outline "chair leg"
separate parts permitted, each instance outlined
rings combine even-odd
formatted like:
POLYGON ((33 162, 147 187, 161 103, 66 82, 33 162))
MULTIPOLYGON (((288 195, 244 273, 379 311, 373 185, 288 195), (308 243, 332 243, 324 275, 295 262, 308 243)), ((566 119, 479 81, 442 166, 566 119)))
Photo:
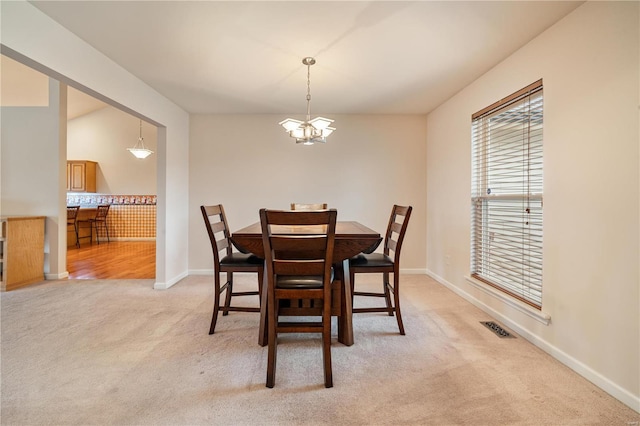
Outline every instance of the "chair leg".
POLYGON ((79 235, 77 222, 76 222, 73 224, 76 237, 76 244, 77 248, 80 248, 79 235))
POLYGON ((260 309, 260 314, 259 335, 258 342, 260 346, 266 346, 268 343, 268 336, 267 315, 267 311, 266 290, 264 287, 264 274, 263 270, 258 270, 258 285, 260 309))
MULTIPOLYGON (((82 222, 85 224, 84 229, 85 227, 85 231, 88 227, 89 231, 89 238, 90 244, 93 244, 93 226, 91 222, 87 221, 86 222, 82 222), (86 225, 87 223, 89 226, 87 227, 86 225)), ((88 236, 85 236, 81 238, 85 238, 88 236)))
POLYGON ((395 311, 398 324, 401 336, 406 334, 404 328, 400 309, 399 286, 399 275, 398 271, 394 271, 394 285, 393 289, 395 306, 395 311))
POLYGON ((210 327, 209 334, 210 335, 214 334, 215 329, 219 310, 220 288, 220 279, 219 274, 216 270, 214 273, 214 306, 212 319, 210 327))
POLYGON ((96 221, 94 221, 93 224, 94 227, 96 232, 96 238, 98 246, 100 244, 99 237, 98 222, 96 221))
POLYGON ((355 280, 355 273, 352 268, 349 268, 349 272, 351 296, 351 302, 352 308, 354 305, 354 300, 355 280))
POLYGON ((233 273, 229 271, 226 275, 226 285, 227 283, 226 290, 225 301, 224 305, 222 309, 223 313, 223 316, 227 316, 229 314, 229 310, 228 310, 231 304, 231 300, 233 291, 233 273))
MULTIPOLYGON (((391 303, 390 291, 389 290, 389 273, 384 272, 386 273, 383 273, 383 289, 385 297, 386 306, 388 309, 392 309, 393 307, 391 303)), ((388 314, 389 316, 393 316, 393 311, 390 310, 388 314)), ((394 276, 394 281, 395 279, 395 274, 394 276)))
POLYGON ((277 335, 276 331, 278 315, 277 310, 277 304, 272 289, 268 289, 269 292, 268 297, 268 354, 268 359, 266 383, 266 387, 273 388, 275 383, 276 362, 277 354, 277 335))
POLYGON ((322 335, 323 353, 323 359, 324 375, 325 387, 329 388, 333 387, 332 374, 331 347, 331 312, 330 295, 329 299, 324 301, 325 306, 323 312, 323 331, 322 335))
POLYGON ((108 228, 106 223, 106 219, 103 223, 104 229, 105 227, 105 231, 107 238, 107 242, 111 243, 110 242, 110 240, 108 228))

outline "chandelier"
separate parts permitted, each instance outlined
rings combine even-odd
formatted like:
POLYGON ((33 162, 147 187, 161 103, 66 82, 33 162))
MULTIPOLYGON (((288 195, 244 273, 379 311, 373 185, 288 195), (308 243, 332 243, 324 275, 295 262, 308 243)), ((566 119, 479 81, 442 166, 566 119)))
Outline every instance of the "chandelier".
POLYGON ((295 119, 287 118, 278 124, 282 125, 292 138, 295 138, 296 143, 301 143, 305 145, 312 145, 315 143, 326 143, 326 138, 336 129, 329 126, 334 120, 321 117, 317 117, 312 120, 310 118, 310 103, 311 99, 310 90, 310 66, 316 63, 314 57, 307 57, 302 60, 303 65, 307 65, 307 108, 306 121, 303 122, 295 119))
POLYGON ((142 136, 142 122, 140 119, 140 132, 139 137, 137 142, 133 148, 127 148, 127 150, 131 152, 136 158, 140 159, 144 159, 154 152, 151 150, 146 148, 144 144, 144 140, 142 136))

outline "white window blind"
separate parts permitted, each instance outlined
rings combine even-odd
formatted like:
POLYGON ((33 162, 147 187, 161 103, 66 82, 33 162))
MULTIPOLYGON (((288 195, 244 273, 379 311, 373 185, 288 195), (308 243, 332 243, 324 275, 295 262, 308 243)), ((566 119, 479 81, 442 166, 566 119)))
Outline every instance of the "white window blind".
POLYGON ((471 275, 476 278, 540 310, 542 304, 543 182, 543 101, 542 79, 480 111, 472 116, 472 181, 471 216, 472 220, 471 275))

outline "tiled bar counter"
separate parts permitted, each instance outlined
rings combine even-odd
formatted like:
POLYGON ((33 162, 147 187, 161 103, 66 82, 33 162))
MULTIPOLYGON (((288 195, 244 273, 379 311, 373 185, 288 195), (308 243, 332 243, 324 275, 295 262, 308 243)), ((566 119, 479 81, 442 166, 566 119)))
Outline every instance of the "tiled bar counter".
MULTIPOLYGON (((109 236, 112 241, 155 240, 156 234, 156 195, 116 195, 94 194, 67 194, 67 206, 80 205, 81 207, 78 217, 81 220, 94 217, 98 204, 111 204, 107 218, 107 226, 109 230, 109 236)), ((89 230, 84 223, 79 230, 82 244, 89 242, 81 237, 89 234, 89 230)), ((74 246, 76 242, 73 230, 68 230, 67 246, 74 246)), ((106 233, 99 227, 99 237, 101 241, 106 239, 106 233)), ((95 241, 95 228, 93 234, 95 241)))

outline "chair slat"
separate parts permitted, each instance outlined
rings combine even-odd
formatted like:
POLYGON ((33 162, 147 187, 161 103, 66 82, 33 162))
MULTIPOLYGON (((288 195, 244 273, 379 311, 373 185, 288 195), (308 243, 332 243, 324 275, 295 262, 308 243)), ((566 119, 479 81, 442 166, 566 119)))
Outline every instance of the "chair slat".
POLYGON ((394 205, 394 214, 397 215, 403 216, 407 216, 412 208, 411 206, 400 206, 396 205, 395 207, 394 205))
POLYGON ((329 220, 331 210, 299 211, 275 211, 271 210, 269 213, 269 225, 317 225, 323 223, 327 223, 329 220), (312 213, 317 216, 310 216, 309 213, 312 213))
POLYGON ((217 233, 224 231, 226 228, 226 226, 224 222, 214 222, 216 223, 211 223, 211 229, 214 234, 217 233))
POLYGON ((394 233, 400 234, 400 233, 402 229, 402 224, 397 222, 395 222, 390 226, 391 231, 396 232, 394 233))
POLYGON ((327 209, 327 204, 325 203, 291 203, 291 210, 322 210, 327 209))
POLYGON ((208 217, 209 216, 219 215, 222 213, 222 209, 221 205, 214 205, 210 206, 201 206, 201 210, 202 208, 208 217))
POLYGON ((274 273, 281 275, 300 275, 304 276, 309 275, 324 275, 325 263, 323 260, 291 260, 287 261, 283 260, 274 260, 274 273))
POLYGON ((222 240, 217 240, 216 244, 217 244, 218 251, 221 251, 228 248, 229 246, 229 241, 226 239, 220 239, 222 240))
POLYGON ((324 250, 326 246, 326 236, 322 235, 310 236, 307 235, 303 236, 274 236, 271 237, 271 245, 274 250, 283 251, 313 251, 324 250))

